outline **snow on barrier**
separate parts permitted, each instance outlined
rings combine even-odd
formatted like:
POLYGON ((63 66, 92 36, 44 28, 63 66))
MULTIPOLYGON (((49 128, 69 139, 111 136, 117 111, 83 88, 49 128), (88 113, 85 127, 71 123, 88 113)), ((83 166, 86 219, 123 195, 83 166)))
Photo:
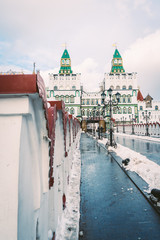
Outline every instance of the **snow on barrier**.
POLYGON ((0 206, 1 210, 0 225, 0 235, 2 239, 21 239, 25 240, 32 239, 48 239, 49 235, 50 239, 54 239, 56 235, 56 230, 67 201, 67 192, 72 165, 73 151, 76 147, 75 140, 80 127, 79 121, 66 113, 63 101, 47 103, 44 81, 39 74, 21 74, 17 75, 0 75, 0 154, 1 158, 0 165, 0 206))
MULTIPOLYGON (((150 123, 146 124, 145 123, 133 124, 134 125, 128 124, 122 125, 118 125, 118 132, 123 132, 123 131, 128 134, 131 134, 132 133, 132 129, 134 129, 134 134, 139 135, 146 135, 147 129, 148 127, 148 132, 149 136, 158 137, 160 137, 160 123, 158 122, 154 123, 150 123)), ((117 131, 117 129, 114 130, 117 131)))

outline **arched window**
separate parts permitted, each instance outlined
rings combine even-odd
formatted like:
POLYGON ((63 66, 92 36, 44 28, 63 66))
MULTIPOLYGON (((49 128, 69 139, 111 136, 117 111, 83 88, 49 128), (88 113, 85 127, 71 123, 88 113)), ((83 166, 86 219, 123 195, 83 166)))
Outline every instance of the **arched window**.
POLYGON ((127 96, 123 95, 123 103, 126 103, 126 97, 127 96))
POLYGON ((128 95, 128 103, 131 103, 131 95, 128 95))
POLYGON ((123 113, 126 114, 127 112, 127 110, 125 106, 123 109, 123 113))
POLYGON ((54 86, 54 90, 58 90, 58 87, 56 86, 54 86))
POLYGON ((57 94, 55 97, 56 102, 57 101, 59 101, 59 96, 57 94))
POLYGON ((156 110, 158 110, 158 106, 156 104, 155 109, 156 110))
POLYGON ((116 86, 116 89, 119 90, 120 90, 120 86, 116 86))
POLYGON ((85 114, 85 110, 83 108, 81 111, 82 116, 86 115, 85 114))
POLYGON ((93 98, 91 101, 91 105, 94 105, 95 104, 95 100, 93 98))
POLYGON ((76 90, 76 86, 72 86, 72 90, 76 90))
POLYGON ((74 109, 73 106, 70 110, 70 114, 74 114, 74 109))
POLYGON ((128 109, 128 114, 131 114, 132 112, 132 108, 130 106, 128 109))
POLYGON ((132 90, 132 85, 129 85, 128 89, 131 90, 132 90))
POLYGON ((113 107, 113 114, 116 114, 117 112, 117 107, 113 107))
POLYGON ((69 96, 66 96, 65 99, 65 103, 69 103, 69 96))
POLYGON ((110 87, 113 91, 114 87, 112 84, 110 87))
POLYGON ((64 96, 62 95, 61 94, 60 99, 64 101, 64 96))
POLYGON ((74 103, 74 97, 73 94, 70 98, 70 103, 74 103))
POLYGON ((67 106, 65 109, 66 112, 69 112, 69 108, 67 106))
POLYGON ((86 101, 87 106, 88 105, 90 105, 90 100, 88 98, 86 101))
POLYGON ((143 106, 140 106, 140 110, 142 111, 143 110, 143 106))
POLYGON ((123 90, 126 90, 126 86, 124 84, 122 87, 123 90))
POLYGON ((121 114, 122 112, 122 111, 121 107, 118 107, 118 114, 121 114))

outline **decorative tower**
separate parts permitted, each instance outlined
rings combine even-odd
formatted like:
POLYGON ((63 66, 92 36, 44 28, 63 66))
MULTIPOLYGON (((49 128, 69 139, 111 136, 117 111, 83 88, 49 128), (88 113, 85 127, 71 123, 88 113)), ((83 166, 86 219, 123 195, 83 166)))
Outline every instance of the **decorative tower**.
POLYGON ((131 121, 132 115, 138 122, 138 112, 137 95, 138 91, 137 80, 137 73, 134 72, 130 73, 125 72, 123 65, 123 61, 121 56, 117 48, 117 46, 114 52, 112 61, 111 70, 109 73, 105 73, 104 82, 104 86, 106 93, 106 97, 108 97, 108 89, 112 88, 112 91, 113 101, 116 97, 116 93, 119 92, 120 94, 120 100, 118 105, 118 109, 117 107, 113 107, 113 117, 116 121, 118 123, 122 122, 122 118, 123 119, 127 122, 131 121))
POLYGON ((63 100, 65 104, 65 111, 73 115, 78 118, 80 118, 81 114, 80 107, 81 92, 80 85, 81 74, 79 73, 74 74, 71 68, 71 59, 65 45, 65 49, 63 52, 60 62, 60 70, 56 73, 49 73, 49 87, 47 90, 47 97, 49 101, 54 101, 54 100, 58 101, 63 100))
POLYGON ((72 73, 71 66, 71 60, 68 52, 67 49, 65 49, 61 58, 60 64, 61 66, 59 72, 60 75, 65 74, 70 74, 72 73))
POLYGON ((124 73, 125 71, 123 67, 123 63, 122 58, 117 48, 116 47, 113 57, 112 62, 111 73, 124 73))

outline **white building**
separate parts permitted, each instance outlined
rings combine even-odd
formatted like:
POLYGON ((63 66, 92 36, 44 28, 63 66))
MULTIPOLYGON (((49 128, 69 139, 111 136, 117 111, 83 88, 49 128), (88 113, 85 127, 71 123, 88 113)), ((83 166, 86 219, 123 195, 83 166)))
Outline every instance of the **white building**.
POLYGON ((49 89, 47 89, 47 97, 49 101, 54 101, 52 100, 58 101, 63 100, 65 103, 65 108, 66 112, 75 116, 76 117, 80 117, 81 113, 80 108, 80 100, 81 96, 80 85, 81 75, 80 73, 74 74, 71 68, 71 60, 68 52, 67 49, 65 49, 61 58, 60 64, 60 68, 59 73, 56 74, 52 73, 49 74, 49 89))
POLYGON ((108 100, 108 91, 107 91, 110 87, 113 91, 112 92, 112 97, 113 101, 116 97, 115 95, 118 91, 120 94, 120 99, 118 105, 118 107, 113 107, 113 117, 116 121, 117 122, 126 121, 130 121, 132 117, 138 121, 138 110, 137 95, 138 91, 137 82, 137 73, 126 73, 123 67, 123 61, 118 49, 115 49, 114 55, 113 56, 111 69, 110 73, 105 73, 104 78, 104 89, 106 93, 106 100, 108 100))

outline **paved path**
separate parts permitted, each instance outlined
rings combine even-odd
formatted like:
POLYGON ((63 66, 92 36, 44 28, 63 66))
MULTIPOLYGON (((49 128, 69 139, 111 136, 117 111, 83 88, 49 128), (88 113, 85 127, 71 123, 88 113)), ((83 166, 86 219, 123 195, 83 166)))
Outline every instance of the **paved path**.
POLYGON ((80 239, 87 240, 160 240, 160 217, 149 204, 145 198, 140 193, 113 159, 108 156, 104 150, 97 146, 94 140, 85 134, 82 134, 81 139, 81 157, 82 161, 81 180, 81 206, 80 231, 82 230, 84 234, 80 239))

